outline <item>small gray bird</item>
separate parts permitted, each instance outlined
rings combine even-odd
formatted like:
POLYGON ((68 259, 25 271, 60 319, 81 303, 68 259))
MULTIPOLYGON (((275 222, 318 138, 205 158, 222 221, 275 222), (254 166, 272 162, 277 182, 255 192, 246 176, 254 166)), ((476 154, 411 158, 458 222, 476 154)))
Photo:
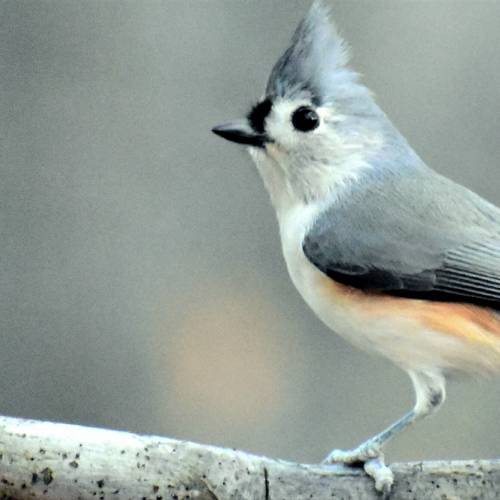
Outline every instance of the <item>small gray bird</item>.
POLYGON ((356 345, 385 355, 409 374, 416 392, 415 408, 386 429, 351 451, 333 450, 323 462, 352 464, 361 461, 378 490, 389 491, 393 481, 392 473, 383 461, 382 447, 397 433, 438 409, 445 399, 445 376, 452 371, 484 373, 500 370, 500 210, 474 193, 429 169, 373 101, 372 95, 349 67, 346 48, 331 22, 329 8, 321 1, 315 1, 293 36, 292 41, 271 72, 263 99, 253 107, 246 118, 213 128, 213 132, 227 140, 246 145, 269 192, 278 217, 283 252, 292 281, 308 305, 327 326, 356 345))

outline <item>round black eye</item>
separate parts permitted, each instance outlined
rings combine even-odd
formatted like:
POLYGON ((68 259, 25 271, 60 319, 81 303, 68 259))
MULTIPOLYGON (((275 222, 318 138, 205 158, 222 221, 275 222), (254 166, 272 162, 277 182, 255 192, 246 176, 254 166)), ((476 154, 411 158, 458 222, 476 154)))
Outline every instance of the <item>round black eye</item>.
POLYGON ((317 114, 313 109, 307 106, 301 106, 295 110, 292 116, 292 123, 295 129, 303 132, 307 132, 312 130, 318 127, 320 122, 319 116, 317 114))

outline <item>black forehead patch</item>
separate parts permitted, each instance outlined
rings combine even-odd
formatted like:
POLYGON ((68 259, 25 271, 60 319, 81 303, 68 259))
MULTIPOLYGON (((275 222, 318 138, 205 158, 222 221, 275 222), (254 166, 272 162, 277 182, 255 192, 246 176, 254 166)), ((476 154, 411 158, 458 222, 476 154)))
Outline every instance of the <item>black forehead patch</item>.
POLYGON ((272 107, 272 103, 271 99, 267 98, 266 99, 255 105, 248 114, 247 118, 252 128, 257 132, 261 134, 265 132, 264 123, 266 118, 269 114, 272 107))

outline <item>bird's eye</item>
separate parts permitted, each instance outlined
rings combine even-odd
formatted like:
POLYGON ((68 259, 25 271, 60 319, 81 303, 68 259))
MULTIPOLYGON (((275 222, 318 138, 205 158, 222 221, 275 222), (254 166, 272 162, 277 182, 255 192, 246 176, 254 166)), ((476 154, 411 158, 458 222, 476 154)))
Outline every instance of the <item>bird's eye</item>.
POLYGON ((293 114, 291 120, 294 128, 302 132, 307 132, 313 130, 319 126, 320 120, 318 114, 311 108, 307 106, 301 106, 295 110, 293 114))

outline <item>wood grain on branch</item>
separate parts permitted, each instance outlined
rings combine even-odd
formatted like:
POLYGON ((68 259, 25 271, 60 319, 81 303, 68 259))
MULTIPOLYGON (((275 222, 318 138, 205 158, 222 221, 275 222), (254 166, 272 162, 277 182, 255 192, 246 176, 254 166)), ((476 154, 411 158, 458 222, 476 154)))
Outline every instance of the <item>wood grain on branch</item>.
MULTIPOLYGON (((241 451, 219 448, 154 436, 143 436, 122 432, 78 426, 0 417, 0 499, 23 499, 42 498, 48 500, 95 499, 207 500, 246 499, 280 500, 297 499, 374 499, 379 498, 370 479, 359 469, 302 465, 252 455, 241 451)), ((394 464, 395 482, 390 499, 500 499, 500 460, 493 461, 437 462, 394 464)))

